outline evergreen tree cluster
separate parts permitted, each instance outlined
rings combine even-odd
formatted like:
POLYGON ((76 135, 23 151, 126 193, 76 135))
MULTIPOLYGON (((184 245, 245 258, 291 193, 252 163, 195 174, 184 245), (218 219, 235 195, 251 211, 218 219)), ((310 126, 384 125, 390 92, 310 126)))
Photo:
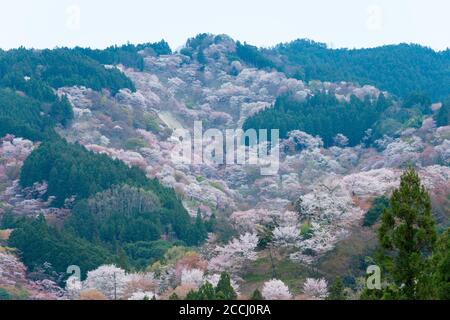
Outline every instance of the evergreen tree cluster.
POLYGON ((308 133, 312 135, 319 135, 323 139, 325 146, 331 146, 334 142, 334 137, 338 134, 344 134, 349 140, 349 146, 357 145, 364 138, 366 130, 372 127, 377 121, 382 113, 390 105, 383 95, 374 103, 368 99, 362 101, 352 95, 350 102, 336 100, 335 95, 319 94, 308 98, 301 103, 288 96, 279 97, 276 101, 273 108, 269 108, 262 111, 247 119, 243 126, 244 130, 253 129, 257 130, 262 129, 280 129, 280 138, 286 138, 289 132, 293 130, 300 130, 308 133))
POLYGON ((278 45, 273 48, 261 51, 265 56, 275 62, 277 69, 297 78, 307 81, 314 80, 330 81, 334 82, 343 81, 349 81, 358 83, 362 85, 369 84, 404 98, 411 92, 423 92, 434 100, 442 99, 450 95, 450 49, 438 53, 430 48, 411 44, 388 45, 374 48, 360 49, 330 49, 324 44, 305 39, 303 39, 278 45))
POLYGON ((364 217, 363 224, 363 226, 369 227, 375 224, 384 211, 389 205, 389 200, 386 196, 382 196, 374 199, 372 206, 366 213, 364 217))
POLYGON ((53 129, 53 125, 60 124, 65 126, 73 119, 73 111, 66 97, 58 98, 49 103, 43 103, 38 100, 16 92, 8 88, 0 88, 0 136, 11 134, 29 139, 34 141, 43 140, 54 134, 53 129))
POLYGON ((127 67, 136 69, 140 71, 144 71, 144 61, 143 56, 139 54, 142 51, 156 56, 163 55, 168 55, 172 53, 171 49, 166 41, 162 40, 159 42, 153 43, 137 44, 139 45, 128 44, 120 46, 111 46, 105 49, 98 49, 84 48, 76 47, 74 50, 97 61, 102 64, 107 65, 115 65, 122 64, 127 67))
POLYGON ((450 97, 443 102, 443 103, 441 107, 435 116, 436 125, 439 126, 446 126, 450 125, 450 97))
POLYGON ((66 200, 70 198, 73 206, 71 214, 62 229, 58 230, 46 225, 45 221, 36 222, 29 220, 16 224, 10 220, 8 228, 14 228, 9 244, 19 250, 27 266, 32 270, 41 264, 43 260, 49 262, 60 272, 72 264, 86 267, 86 271, 94 269, 104 263, 113 261, 125 268, 144 268, 162 257, 167 250, 175 244, 184 245, 197 245, 204 241, 207 235, 205 223, 201 217, 191 218, 172 189, 164 187, 155 179, 149 180, 139 168, 126 166, 122 161, 112 159, 105 155, 95 154, 76 144, 72 144, 52 135, 30 154, 24 163, 20 177, 20 184, 24 187, 31 187, 34 183, 46 181, 48 185, 46 197, 55 197, 51 205, 61 207, 68 204, 66 200), (70 253, 78 247, 85 251, 87 256, 70 253), (34 239, 42 233, 44 235, 38 242, 34 239), (59 245, 50 245, 53 241, 59 245))
POLYGON ((261 49, 260 49, 255 46, 250 45, 246 43, 242 43, 239 41, 237 41, 236 46, 236 54, 239 59, 252 66, 258 68, 277 68, 274 62, 264 55, 261 49))
POLYGON ((232 286, 230 276, 227 272, 223 272, 217 285, 215 289, 211 283, 207 282, 200 287, 197 291, 192 290, 186 295, 186 300, 203 300, 201 301, 210 300, 237 300, 237 295, 232 286))
POLYGON ((55 271, 59 273, 65 273, 69 265, 78 265, 84 275, 88 270, 92 270, 103 264, 112 262, 115 260, 109 251, 102 247, 79 238, 64 230, 60 230, 48 225, 43 216, 41 216, 36 219, 31 219, 25 218, 15 222, 13 226, 15 229, 8 241, 9 245, 19 250, 22 262, 28 267, 30 271, 37 269, 45 263, 50 263, 55 271))
POLYGON ((123 88, 127 88, 135 92, 135 88, 130 79, 117 69, 113 68, 109 69, 105 68, 102 64, 86 55, 79 50, 64 48, 36 50, 20 48, 7 51, 0 51, 0 87, 7 87, 24 92, 27 95, 41 101, 51 102, 57 99, 51 88, 58 88, 66 86, 75 86, 75 85, 88 87, 98 91, 102 89, 109 89, 113 95, 123 88))

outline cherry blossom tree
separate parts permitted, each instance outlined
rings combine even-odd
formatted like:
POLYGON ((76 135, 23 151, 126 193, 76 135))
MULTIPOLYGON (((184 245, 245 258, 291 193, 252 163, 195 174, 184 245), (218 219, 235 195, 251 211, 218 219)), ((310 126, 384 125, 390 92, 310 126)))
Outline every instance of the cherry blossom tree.
POLYGON ((307 278, 303 286, 303 291, 305 294, 318 299, 324 299, 327 297, 328 293, 328 285, 326 280, 322 278, 318 279, 311 278, 307 278))
POLYGON ((200 287, 203 282, 203 279, 204 273, 202 270, 198 269, 185 269, 182 271, 181 278, 181 284, 184 285, 191 285, 196 287, 200 287))
POLYGON ((111 300, 115 300, 120 299, 124 290, 126 284, 129 278, 124 270, 113 265, 104 265, 92 271, 89 271, 86 279, 83 283, 83 290, 97 290, 103 293, 107 298, 111 300))
POLYGON ((339 133, 339 134, 336 135, 333 140, 334 140, 334 144, 339 147, 346 147, 348 144, 349 143, 349 139, 344 135, 339 133))
POLYGON ((254 261, 257 257, 256 249, 258 244, 258 238, 256 234, 252 233, 247 233, 242 235, 237 239, 232 239, 226 246, 219 246, 215 248, 217 255, 211 259, 208 268, 211 270, 220 272, 222 271, 226 271, 230 273, 235 273, 248 261, 254 261))
POLYGON ((273 236, 274 244, 277 246, 287 246, 294 245, 299 239, 299 231, 296 225, 292 226, 290 226, 276 227, 273 231, 273 236))
POLYGON ((130 298, 127 300, 154 300, 158 299, 158 296, 153 292, 146 292, 140 291, 132 294, 130 298))
POLYGON ((288 287, 280 280, 274 279, 272 279, 272 280, 265 282, 263 287, 262 292, 263 297, 267 300, 288 300, 293 299, 288 287))

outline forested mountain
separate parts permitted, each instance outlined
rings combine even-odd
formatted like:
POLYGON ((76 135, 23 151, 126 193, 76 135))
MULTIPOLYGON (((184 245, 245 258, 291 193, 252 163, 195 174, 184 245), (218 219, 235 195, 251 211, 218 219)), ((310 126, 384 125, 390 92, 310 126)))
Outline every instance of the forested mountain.
POLYGON ((269 49, 258 49, 249 45, 240 46, 238 52, 243 60, 257 67, 274 67, 293 77, 307 81, 314 80, 330 81, 334 82, 343 81, 352 81, 361 85, 369 84, 401 97, 405 97, 412 92, 423 92, 428 95, 434 100, 438 100, 450 96, 450 50, 439 52, 419 45, 409 44, 389 45, 375 48, 359 49, 329 49, 325 44, 303 39, 281 44, 269 49))
MULTIPOLYGON (((73 217, 61 231, 49 226, 44 219, 18 219, 8 214, 3 226, 16 229, 11 235, 10 244, 20 250, 24 262, 30 270, 36 270, 46 262, 50 263, 56 272, 65 272, 69 262, 83 267, 84 273, 105 263, 117 262, 119 250, 129 257, 131 265, 141 266, 161 257, 171 246, 172 241, 180 240, 180 244, 195 245, 200 243, 207 237, 203 221, 191 219, 172 189, 164 187, 155 179, 149 180, 141 169, 128 166, 118 160, 113 160, 105 155, 94 154, 78 144, 66 143, 54 130, 55 126, 69 126, 74 117, 72 106, 65 95, 58 96, 55 89, 66 86, 85 86, 98 91, 108 89, 114 96, 121 89, 136 90, 131 80, 116 68, 105 68, 103 64, 122 64, 139 69, 143 64, 143 58, 137 53, 142 50, 155 55, 172 53, 166 42, 153 44, 129 45, 101 50, 82 49, 28 50, 23 48, 7 51, 0 51, 0 137, 10 134, 42 143, 25 160, 20 175, 20 185, 24 188, 32 188, 38 183, 46 183, 48 187, 42 199, 50 199, 53 207, 75 206, 73 217), (87 215, 92 214, 92 210, 86 209, 82 204, 109 190, 115 190, 116 186, 149 194, 154 201, 144 209, 139 205, 136 210, 129 208, 133 214, 123 221, 120 214, 92 215, 95 222, 91 227, 91 237, 86 236, 87 215), (168 234, 168 241, 158 241, 163 233, 168 234)), ((113 201, 115 194, 111 194, 108 201, 113 201)))
MULTIPOLYGON (((448 299, 445 272, 448 268, 450 212, 450 120, 449 51, 438 52, 416 45, 399 45, 357 50, 333 49, 306 39, 262 49, 221 35, 203 33, 188 40, 180 51, 172 51, 166 42, 112 46, 105 49, 82 48, 45 50, 18 49, 0 52, 0 298, 29 299, 355 299, 419 298, 448 299), (177 129, 185 129, 192 135, 195 121, 201 121, 205 132, 235 132, 236 138, 241 129, 280 129, 279 158, 258 158, 256 163, 227 162, 220 164, 204 160, 207 153, 217 155, 215 147, 223 145, 205 134, 202 138, 203 156, 185 157, 184 141, 177 129), (389 287, 374 293, 365 289, 367 267, 376 263, 383 267, 389 287), (262 173, 270 161, 279 169, 271 175, 262 173), (406 246, 398 239, 412 236, 413 247, 406 246), (414 220, 414 224, 403 223, 404 211, 414 220), (411 268, 401 268, 412 257, 411 268), (403 259, 390 259, 398 253, 403 259)), ((242 145, 237 152, 254 153, 250 145, 242 145)))
POLYGON ((51 88, 57 88, 65 86, 72 86, 76 85, 89 87, 99 91, 104 88, 110 90, 114 95, 120 88, 127 88, 134 91, 134 86, 132 82, 117 69, 107 69, 97 61, 73 49, 61 48, 50 50, 37 50, 20 48, 15 50, 3 51, 0 52, 0 85, 22 91, 30 96, 43 101, 51 101, 55 99, 51 88))

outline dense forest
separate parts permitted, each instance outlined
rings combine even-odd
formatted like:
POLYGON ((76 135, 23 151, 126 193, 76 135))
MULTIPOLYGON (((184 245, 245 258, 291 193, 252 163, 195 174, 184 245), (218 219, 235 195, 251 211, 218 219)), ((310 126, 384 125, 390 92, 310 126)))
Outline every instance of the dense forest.
POLYGON ((350 102, 340 101, 333 95, 320 94, 315 96, 309 97, 305 102, 298 102, 287 96, 278 98, 273 108, 267 109, 247 119, 243 126, 245 130, 250 128, 259 129, 272 129, 279 128, 281 137, 285 138, 290 131, 295 130, 301 130, 313 135, 317 135, 322 136, 325 146, 330 146, 334 144, 334 139, 337 134, 344 134, 348 139, 349 145, 353 146, 361 142, 367 129, 371 128, 379 118, 382 113, 389 105, 388 101, 384 97, 379 99, 374 103, 367 99, 362 101, 353 96, 350 102))
MULTIPOLYGON (((450 51, 440 52, 411 44, 358 50, 333 50, 320 43, 303 40, 264 49, 220 35, 201 34, 188 40, 186 46, 174 55, 166 41, 136 45, 129 44, 101 49, 82 48, 45 50, 18 49, 0 52, 0 257, 22 267, 24 276, 31 281, 51 280, 64 289, 68 265, 80 266, 83 293, 64 292, 72 300, 112 286, 107 271, 114 277, 114 292, 121 274, 149 287, 133 288, 142 298, 208 300, 235 299, 399 299, 448 298, 449 231, 442 232, 448 225, 448 147, 450 112, 449 65, 450 51), (280 157, 280 175, 260 176, 256 166, 233 166, 232 171, 206 164, 197 167, 181 166, 168 156, 175 144, 166 134, 136 129, 160 127, 157 112, 165 112, 186 124, 193 119, 238 126, 231 109, 237 103, 244 129, 280 129, 280 139, 289 138, 280 157), (363 289, 368 264, 382 267, 386 288, 374 293, 363 289), (313 79, 371 84, 387 92, 349 85, 341 95, 341 84, 320 86, 313 79), (131 80, 114 65, 137 69, 132 75, 140 90, 135 96, 121 90, 137 91, 131 80), (56 93, 60 86, 86 86, 98 92, 70 89, 65 97, 56 93), (400 177, 400 169, 415 163, 418 172, 410 168, 400 177), (100 282, 90 288, 88 272, 100 282), (149 97, 154 100, 152 114, 139 110, 149 110, 149 97), (340 237, 349 230, 348 238, 340 237)), ((0 298, 16 289, 0 283, 0 298)))
POLYGON ((238 43, 237 48, 237 54, 245 62, 258 68, 274 68, 296 78, 306 81, 317 80, 337 82, 342 81, 348 81, 355 82, 361 85, 370 84, 401 97, 405 97, 411 93, 417 91, 425 93, 434 100, 438 100, 450 96, 450 51, 436 52, 429 48, 418 45, 401 44, 365 49, 330 49, 325 44, 303 39, 278 45, 273 48, 265 49, 259 49, 246 44, 242 45, 238 43))
MULTIPOLYGON (((313 135, 317 135, 322 138, 326 147, 341 143, 335 139, 338 134, 344 135, 348 140, 345 145, 354 146, 360 143, 371 143, 385 135, 394 136, 400 129, 410 127, 420 127, 425 116, 432 114, 431 99, 422 93, 412 93, 401 102, 386 98, 382 93, 375 102, 367 98, 363 101, 352 95, 350 101, 340 101, 332 94, 319 94, 309 97, 304 101, 296 101, 292 96, 282 96, 277 99, 273 107, 264 110, 247 119, 243 126, 245 130, 252 128, 257 129, 279 129, 281 138, 286 138, 289 132, 293 130, 301 130, 313 135)), ((435 115, 438 126, 447 125, 448 121, 448 101, 435 115)))
POLYGON ((95 60, 102 64, 109 65, 115 65, 122 64, 127 67, 134 68, 141 71, 144 69, 144 59, 139 53, 140 51, 144 51, 148 54, 155 55, 167 55, 173 53, 167 42, 163 40, 156 43, 137 44, 139 45, 128 44, 120 46, 112 46, 105 49, 75 48, 74 50, 95 60))
POLYGON ((0 137, 8 133, 33 140, 41 140, 53 134, 53 128, 56 124, 67 125, 73 117, 73 112, 69 103, 65 97, 55 97, 53 102, 41 102, 38 100, 16 92, 8 88, 4 89, 0 87, 0 137))
POLYGON ((23 48, 7 51, 0 51, 0 136, 11 134, 41 143, 25 161, 20 174, 20 186, 31 187, 38 182, 47 182, 48 188, 44 198, 52 200, 52 207, 73 207, 72 213, 61 230, 47 224, 44 218, 32 219, 15 219, 6 214, 1 221, 3 228, 15 228, 8 243, 20 251, 24 263, 32 270, 40 269, 45 261, 50 263, 55 271, 63 274, 69 264, 79 265, 85 273, 105 263, 116 262, 127 268, 144 267, 161 258, 167 250, 177 243, 181 245, 197 245, 206 238, 206 227, 201 218, 192 219, 172 190, 164 187, 156 180, 149 180, 140 169, 128 166, 118 160, 114 160, 105 155, 95 154, 87 150, 82 145, 68 143, 57 135, 54 129, 55 125, 67 126, 73 118, 72 107, 65 96, 59 97, 54 93, 54 88, 77 85, 89 87, 95 90, 107 89, 113 94, 123 87, 135 91, 133 83, 116 68, 105 68, 103 64, 121 64, 141 70, 143 66, 143 59, 139 52, 144 50, 153 55, 170 54, 171 50, 165 41, 151 44, 115 46, 104 50, 82 49, 28 50, 23 48), (119 202, 128 209, 120 211, 119 202))
POLYGON ((68 265, 79 265, 81 269, 84 273, 105 263, 110 263, 115 261, 111 253, 103 247, 79 238, 64 230, 59 230, 49 225, 42 216, 35 219, 21 219, 13 223, 3 225, 3 227, 11 227, 16 228, 9 240, 9 244, 19 250, 24 263, 32 271, 38 270, 45 263, 50 263, 53 270, 59 273, 65 273, 68 265))
MULTIPOLYGON (((55 231, 50 227, 46 227, 50 235, 76 239, 74 245, 92 243, 98 250, 103 249, 113 258, 119 252, 123 253, 132 266, 137 267, 147 265, 171 247, 170 242, 160 240, 164 234, 168 241, 179 241, 186 245, 197 245, 206 238, 206 226, 201 218, 192 219, 176 196, 173 190, 164 187, 156 180, 148 180, 140 169, 126 166, 123 162, 90 152, 80 145, 67 143, 63 140, 55 138, 45 142, 28 157, 21 171, 20 182, 23 187, 28 187, 37 182, 48 181, 47 197, 54 197, 53 206, 69 205, 74 207, 63 231, 55 231), (67 199, 72 199, 71 203, 67 203, 67 199)), ((14 232, 15 245, 25 255, 32 255, 25 261, 32 269, 39 264, 39 260, 32 260, 36 256, 27 250, 35 252, 40 245, 46 245, 45 239, 35 243, 32 248, 23 244, 31 241, 34 233, 30 231, 24 232, 21 228, 33 230, 38 227, 43 228, 42 223, 37 225, 33 222, 22 222, 14 232)), ((47 261, 54 262, 50 254, 47 261)))
POLYGON ((435 116, 435 120, 437 125, 440 126, 445 126, 449 124, 450 124, 450 98, 449 98, 447 99, 446 99, 442 105, 442 106, 438 112, 435 116))
POLYGON ((53 101, 55 98, 52 88, 57 88, 65 86, 72 86, 76 85, 89 87, 95 90, 108 89, 114 94, 121 88, 127 88, 134 91, 135 89, 133 83, 123 74, 115 68, 107 69, 97 61, 81 53, 76 50, 64 48, 49 50, 29 50, 22 48, 4 52, 0 50, 0 86, 22 91, 29 96, 44 101, 53 101))
POLYGON ((73 117, 72 108, 65 97, 58 97, 54 90, 60 87, 77 85, 89 87, 96 90, 109 89, 114 95, 120 88, 127 88, 131 90, 135 90, 133 83, 125 75, 115 68, 107 69, 97 61, 88 56, 74 50, 64 48, 52 50, 28 50, 23 48, 6 51, 0 51, 0 135, 9 133, 36 141, 47 139, 54 135, 53 128, 56 124, 67 125, 73 117))

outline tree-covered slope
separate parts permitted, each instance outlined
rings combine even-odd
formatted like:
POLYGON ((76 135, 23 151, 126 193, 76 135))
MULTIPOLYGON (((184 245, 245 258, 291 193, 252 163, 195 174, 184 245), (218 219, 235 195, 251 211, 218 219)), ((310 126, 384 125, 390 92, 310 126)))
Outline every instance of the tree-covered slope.
POLYGON ((244 60, 258 67, 275 67, 291 76, 304 80, 341 81, 349 81, 356 82, 361 85, 370 84, 401 97, 405 97, 412 92, 419 91, 425 93, 435 100, 442 99, 450 94, 450 56, 449 51, 437 52, 429 48, 418 45, 410 44, 389 45, 374 48, 360 49, 330 49, 325 44, 303 39, 287 43, 280 44, 270 49, 260 49, 247 45, 243 48, 238 45, 238 51, 244 60))

